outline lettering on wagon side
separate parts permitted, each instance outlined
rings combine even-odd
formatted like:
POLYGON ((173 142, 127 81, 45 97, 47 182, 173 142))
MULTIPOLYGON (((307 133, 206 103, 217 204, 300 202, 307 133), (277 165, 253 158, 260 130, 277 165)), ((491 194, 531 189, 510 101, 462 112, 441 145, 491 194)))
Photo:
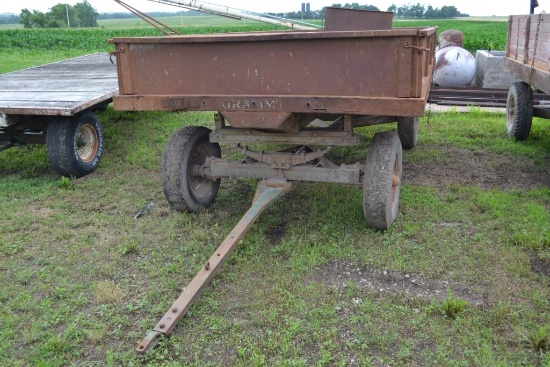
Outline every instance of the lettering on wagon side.
POLYGON ((220 110, 275 110, 277 111, 281 109, 280 99, 274 98, 256 98, 252 99, 244 98, 226 98, 219 100, 219 104, 220 110))

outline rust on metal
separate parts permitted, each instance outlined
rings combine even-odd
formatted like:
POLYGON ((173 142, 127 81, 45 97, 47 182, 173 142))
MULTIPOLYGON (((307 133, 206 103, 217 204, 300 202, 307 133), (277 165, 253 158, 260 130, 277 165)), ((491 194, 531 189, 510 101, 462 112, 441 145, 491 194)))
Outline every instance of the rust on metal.
POLYGON ((318 131, 321 129, 304 129, 299 132, 294 134, 278 133, 270 133, 252 129, 235 129, 228 127, 222 129, 218 129, 210 134, 210 142, 227 143, 243 143, 266 144, 301 144, 305 142, 312 145, 354 146, 360 145, 360 137, 350 132, 340 131, 318 131))
POLYGON ((391 29, 393 18, 393 12, 372 11, 356 10, 352 9, 327 7, 325 17, 325 24, 324 29, 328 31, 370 30, 391 29))
POLYGON ((290 181, 301 181, 324 182, 347 184, 356 185, 360 185, 364 171, 364 165, 357 164, 349 165, 336 165, 329 161, 325 158, 317 164, 309 164, 293 166, 289 165, 276 167, 266 163, 243 161, 228 161, 213 157, 209 157, 206 162, 202 174, 208 177, 215 178, 242 178, 244 177, 257 179, 283 177, 290 181))
POLYGON ((439 49, 444 48, 450 46, 454 46, 463 47, 464 39, 463 32, 456 30, 447 30, 440 33, 438 37, 439 49))
POLYGON ((191 307, 199 296, 246 233, 263 211, 290 190, 292 184, 279 177, 271 180, 261 181, 258 185, 257 190, 252 205, 206 263, 183 291, 175 302, 157 324, 137 346, 136 352, 140 354, 145 354, 155 346, 162 335, 169 335, 173 330, 179 321, 191 307))
POLYGON ((115 108, 123 110, 163 110, 218 111, 224 115, 232 126, 239 128, 252 128, 265 130, 295 132, 305 126, 296 123, 292 114, 300 113, 311 114, 319 113, 334 114, 396 116, 422 116, 431 81, 433 58, 427 50, 434 51, 436 28, 398 28, 394 29, 331 31, 327 30, 266 32, 160 37, 115 38, 109 41, 121 52, 116 54, 119 71, 119 96, 115 98, 115 108))
POLYGON ((326 154, 331 150, 330 146, 323 149, 313 150, 305 146, 300 147, 296 152, 271 152, 255 151, 239 145, 238 143, 237 148, 240 152, 253 159, 259 162, 273 165, 282 166, 284 165, 293 166, 307 163, 324 156, 326 154))

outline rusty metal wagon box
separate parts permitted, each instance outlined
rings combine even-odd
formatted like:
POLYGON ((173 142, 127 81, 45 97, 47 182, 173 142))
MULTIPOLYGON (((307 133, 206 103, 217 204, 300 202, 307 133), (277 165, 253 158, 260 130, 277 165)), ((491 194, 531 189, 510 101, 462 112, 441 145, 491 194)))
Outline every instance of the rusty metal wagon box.
POLYGON ((394 28, 392 29, 339 31, 315 30, 233 33, 183 36, 115 38, 109 42, 115 44, 119 81, 119 96, 115 98, 115 108, 123 110, 181 110, 220 111, 234 127, 251 127, 277 130, 289 113, 313 113, 367 115, 422 116, 431 82, 436 28, 394 28), (244 111, 256 113, 254 126, 243 122, 250 119, 250 113, 245 120, 241 115, 244 111))

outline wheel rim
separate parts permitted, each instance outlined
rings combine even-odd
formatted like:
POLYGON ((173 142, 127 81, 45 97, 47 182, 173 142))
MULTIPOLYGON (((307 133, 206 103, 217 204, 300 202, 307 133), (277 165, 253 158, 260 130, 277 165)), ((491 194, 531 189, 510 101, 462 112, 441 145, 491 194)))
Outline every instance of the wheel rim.
POLYGON ((514 124, 516 113, 516 103, 515 99, 513 95, 511 95, 508 100, 507 107, 506 126, 508 135, 512 131, 514 124))
POLYGON ((214 188, 215 181, 212 181, 200 174, 200 167, 205 164, 207 158, 214 155, 209 145, 210 144, 199 144, 193 151, 190 158, 189 163, 188 177, 190 188, 196 197, 204 197, 209 195, 214 188))
POLYGON ((88 124, 83 124, 77 132, 76 141, 76 150, 79 158, 84 162, 89 162, 94 159, 97 154, 98 148, 98 141, 99 141, 96 129, 92 125, 88 124))

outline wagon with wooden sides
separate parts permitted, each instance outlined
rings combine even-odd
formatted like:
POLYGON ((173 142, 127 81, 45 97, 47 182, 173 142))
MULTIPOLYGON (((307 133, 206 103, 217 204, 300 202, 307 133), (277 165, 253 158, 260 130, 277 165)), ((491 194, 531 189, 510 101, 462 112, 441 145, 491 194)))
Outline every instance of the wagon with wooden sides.
POLYGON ((49 161, 57 172, 65 176, 81 177, 95 170, 101 157, 103 146, 103 134, 100 123, 94 111, 106 107, 118 91, 118 83, 116 67, 107 53, 98 53, 0 75, 0 151, 19 145, 28 144, 45 144, 49 161))
POLYGON ((533 104, 533 88, 550 95, 550 14, 533 14, 531 15, 509 15, 506 53, 504 61, 504 69, 520 80, 512 84, 508 93, 506 107, 506 126, 508 135, 518 140, 526 140, 530 133, 533 116, 550 119, 550 106, 533 104))
POLYGON ((160 335, 168 335, 245 232, 263 210, 290 188, 292 181, 315 181, 356 185, 363 188, 363 207, 367 226, 383 229, 390 227, 397 215, 402 175, 402 148, 412 148, 416 143, 419 116, 423 115, 432 77, 436 28, 391 28, 392 13, 328 8, 324 30, 301 30, 159 37, 116 38, 110 41, 115 47, 119 79, 119 95, 114 98, 115 110, 216 111, 213 131, 202 126, 185 126, 172 135, 165 150, 162 165, 164 194, 173 208, 194 212, 210 205, 216 197, 222 178, 244 177, 261 179, 252 206, 154 329, 138 347, 137 352, 145 353, 160 335), (326 157, 333 146, 358 146, 362 140, 353 128, 397 122, 398 131, 377 132, 370 143, 365 163, 336 165, 326 157), (236 162, 222 159, 220 143, 233 143, 244 157, 236 162), (249 145, 283 145, 279 151, 252 150, 249 145))

